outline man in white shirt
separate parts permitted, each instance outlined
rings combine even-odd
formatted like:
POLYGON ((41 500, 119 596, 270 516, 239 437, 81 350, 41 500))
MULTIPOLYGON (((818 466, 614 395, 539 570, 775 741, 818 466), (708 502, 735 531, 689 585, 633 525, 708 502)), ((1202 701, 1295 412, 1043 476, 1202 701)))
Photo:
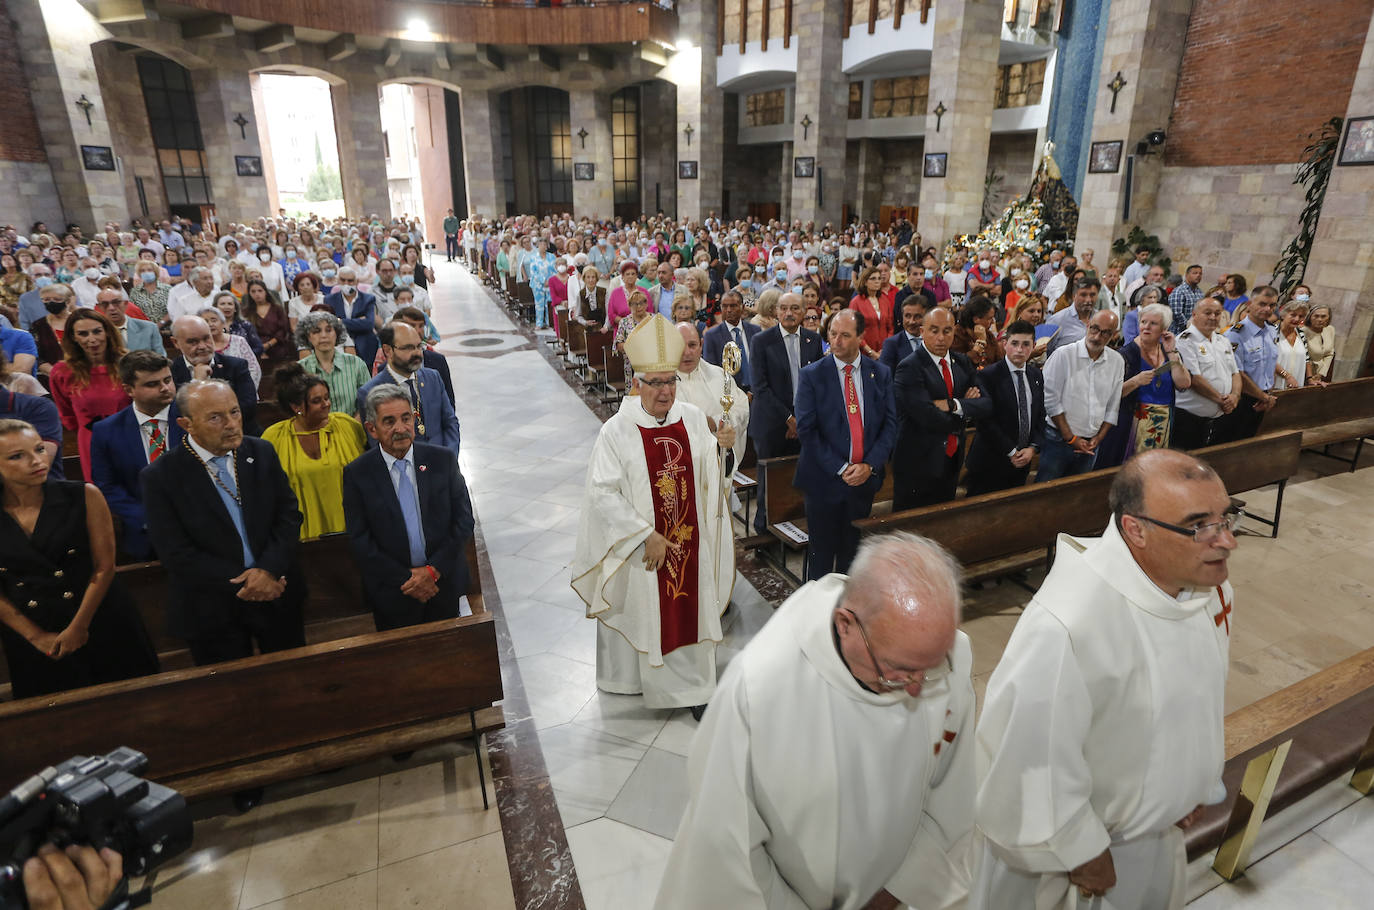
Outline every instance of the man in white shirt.
MULTIPOLYGON (((1044 391, 1047 422, 1036 481, 1046 481, 1093 470, 1097 447, 1117 421, 1124 373, 1122 356, 1105 345, 1118 329, 1116 315, 1110 311, 1099 311, 1089 319, 1085 337, 1055 351, 1049 358, 1044 369, 1044 391)), ((1091 306, 1095 295, 1088 300, 1091 306)))
POLYGON ((1182 910, 1186 897, 1186 863, 1182 830, 1191 825, 1202 806, 1225 800, 1223 718, 1234 595, 1227 580, 1237 512, 1213 468, 1183 452, 1153 449, 1128 461, 1115 478, 1108 498, 1114 517, 1099 539, 1060 538, 1054 567, 1020 619, 988 684, 976 738, 981 782, 977 796, 978 864, 969 904, 971 910, 1084 907, 1118 910, 1182 910))
POLYGON ((1046 319, 1045 324, 1056 326, 1057 330, 1048 343, 1047 352, 1051 354, 1060 347, 1082 339, 1085 335, 1089 320, 1096 308, 1099 291, 1098 279, 1084 277, 1077 282, 1070 306, 1062 309, 1046 319))
POLYGON ((1219 331, 1224 308, 1221 302, 1212 297, 1203 297, 1195 306, 1189 327, 1178 336, 1176 344, 1184 366, 1192 377, 1190 388, 1176 392, 1171 444, 1174 448, 1192 449, 1211 445, 1221 416, 1233 412, 1240 400, 1242 382, 1231 344, 1219 331))
POLYGON ((961 906, 967 892, 967 864, 972 825, 974 699, 970 677, 971 651, 967 637, 959 631, 958 565, 938 545, 912 534, 898 533, 871 539, 860 548, 849 575, 829 574, 794 593, 732 663, 721 680, 688 756, 690 796, 654 906, 659 910, 710 908, 819 908, 850 910, 900 901, 923 910, 961 906))
POLYGON ((70 286, 76 296, 78 308, 94 309, 99 289, 97 283, 102 275, 95 260, 91 258, 86 258, 81 261, 83 273, 70 282, 70 286))
POLYGON ((169 317, 173 320, 186 315, 197 315, 204 309, 212 306, 215 289, 213 272, 208 268, 198 267, 192 270, 187 280, 174 287, 169 293, 167 307, 169 317))
POLYGON ((1150 268, 1149 261, 1151 253, 1149 248, 1143 245, 1136 248, 1134 261, 1127 266, 1122 279, 1128 288, 1137 280, 1144 277, 1150 268))

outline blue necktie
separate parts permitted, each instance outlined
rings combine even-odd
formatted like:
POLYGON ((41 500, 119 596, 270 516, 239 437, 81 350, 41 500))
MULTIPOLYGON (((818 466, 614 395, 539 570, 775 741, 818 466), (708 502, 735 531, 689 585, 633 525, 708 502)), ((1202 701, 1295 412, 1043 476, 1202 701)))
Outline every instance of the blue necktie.
POLYGON ((211 458, 224 489, 219 491, 231 519, 240 537, 243 550, 245 568, 254 567, 254 559, 248 541, 241 506, 235 498, 238 492, 233 473, 229 465, 229 454, 211 458))
POLYGON ((404 460, 397 460, 393 465, 396 482, 396 490, 408 538, 410 559, 413 567, 425 566, 427 562, 425 552, 424 538, 418 508, 416 495, 404 460))
POLYGON ((744 388, 748 388, 751 384, 750 379, 748 350, 741 336, 741 331, 740 327, 734 327, 732 333, 734 342, 739 347, 741 359, 737 379, 737 384, 744 388))

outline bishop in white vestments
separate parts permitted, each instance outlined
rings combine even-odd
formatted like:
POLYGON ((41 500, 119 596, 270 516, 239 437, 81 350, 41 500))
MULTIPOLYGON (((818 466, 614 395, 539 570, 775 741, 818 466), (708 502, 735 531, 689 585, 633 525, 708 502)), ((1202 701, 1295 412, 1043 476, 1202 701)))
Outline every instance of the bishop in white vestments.
POLYGON ((1236 519, 1224 486, 1210 467, 1185 453, 1158 449, 1130 459, 1115 480, 1110 495, 1114 519, 1100 538, 1080 540, 1061 535, 1054 567, 1020 619, 988 685, 979 725, 978 866, 969 907, 984 910, 1058 910, 1090 906, 1096 910, 1179 910, 1185 903, 1184 829, 1202 805, 1222 802, 1224 699, 1233 598, 1226 571, 1236 519))
POLYGON ((962 906, 967 894, 974 786, 971 651, 967 637, 959 631, 958 566, 938 545, 910 534, 893 534, 869 540, 860 549, 849 576, 831 574, 806 585, 791 596, 727 669, 691 746, 687 769, 691 793, 656 901, 655 910, 802 910, 858 910, 883 891, 921 910, 962 906))
POLYGON ((625 341, 625 352, 635 370, 635 392, 603 426, 591 453, 571 584, 586 605, 588 617, 598 619, 597 684, 605 692, 642 695, 650 708, 691 707, 697 716, 716 686, 715 645, 722 639, 720 617, 727 605, 734 579, 733 540, 723 482, 724 453, 736 442, 733 424, 723 424, 713 432, 700 408, 676 399, 677 370, 683 349, 683 337, 668 319, 656 314, 636 328, 625 341))

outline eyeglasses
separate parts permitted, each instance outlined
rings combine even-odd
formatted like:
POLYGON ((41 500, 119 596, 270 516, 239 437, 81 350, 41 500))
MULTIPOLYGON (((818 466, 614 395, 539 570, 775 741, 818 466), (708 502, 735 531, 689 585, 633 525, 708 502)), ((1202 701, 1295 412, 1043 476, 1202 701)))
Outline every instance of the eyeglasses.
POLYGON ((1206 545, 1215 541, 1220 537, 1223 530, 1234 535, 1235 530, 1245 513, 1240 508, 1226 512, 1220 521, 1188 527, 1184 527, 1164 522, 1148 516, 1136 514, 1132 516, 1138 519, 1181 535, 1192 537, 1196 543, 1206 545))
POLYGON ((639 379, 640 383, 654 389, 658 389, 675 386, 678 382, 678 378, 676 375, 667 379, 656 379, 652 380, 646 379, 639 379))
POLYGON ((865 629, 857 614, 852 610, 848 610, 859 631, 877 675, 877 681, 880 687, 886 690, 895 690, 902 689, 917 683, 932 683, 941 681, 950 675, 953 671, 952 656, 947 653, 942 664, 922 671, 902 679, 889 679, 884 677, 880 663, 873 650, 865 629))

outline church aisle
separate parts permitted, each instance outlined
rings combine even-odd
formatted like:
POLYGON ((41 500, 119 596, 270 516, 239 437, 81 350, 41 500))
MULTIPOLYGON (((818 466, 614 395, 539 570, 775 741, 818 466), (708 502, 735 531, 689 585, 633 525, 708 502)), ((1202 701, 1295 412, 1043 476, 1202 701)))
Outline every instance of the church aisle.
MULTIPOLYGON (((601 422, 536 348, 493 299, 464 269, 436 261, 435 320, 444 338, 438 349, 450 358, 463 434, 461 465, 470 486, 533 717, 588 909, 646 907, 654 894, 687 797, 684 756, 696 724, 685 709, 671 712, 646 709, 639 697, 600 693, 595 686, 595 627, 569 583, 587 461, 601 422)), ((768 603, 737 573, 733 601, 739 613, 717 654, 721 670, 773 612, 768 603)))

